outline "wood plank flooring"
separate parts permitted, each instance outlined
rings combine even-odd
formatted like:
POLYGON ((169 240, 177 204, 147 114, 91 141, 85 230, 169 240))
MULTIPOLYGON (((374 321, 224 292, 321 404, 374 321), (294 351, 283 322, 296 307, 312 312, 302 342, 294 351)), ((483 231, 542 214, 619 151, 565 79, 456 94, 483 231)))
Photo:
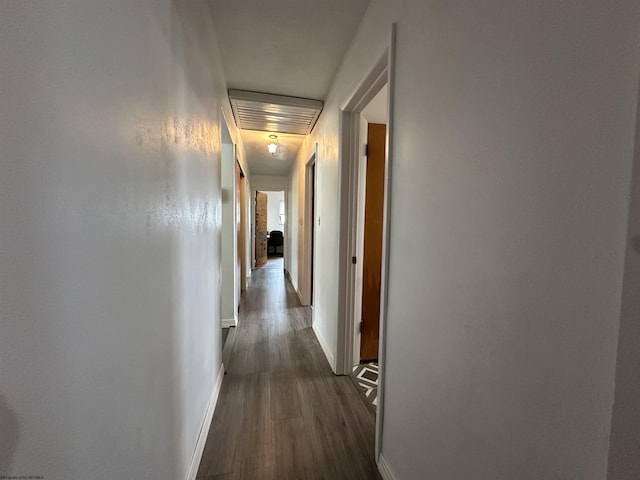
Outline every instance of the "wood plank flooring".
POLYGON ((381 480, 374 461, 374 415, 348 376, 338 377, 333 374, 311 328, 311 310, 300 305, 297 296, 279 268, 262 268, 254 271, 247 291, 243 296, 240 319, 233 348, 197 476, 197 480, 381 480))

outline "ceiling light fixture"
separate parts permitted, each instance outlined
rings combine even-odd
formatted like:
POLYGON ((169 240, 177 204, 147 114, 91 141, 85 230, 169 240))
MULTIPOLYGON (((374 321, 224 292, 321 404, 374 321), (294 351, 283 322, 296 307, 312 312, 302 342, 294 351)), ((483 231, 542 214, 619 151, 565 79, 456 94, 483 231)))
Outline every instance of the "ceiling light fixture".
POLYGON ((271 134, 273 135, 269 135, 269 137, 272 141, 268 145, 267 147, 269 152, 274 157, 276 157, 278 153, 279 147, 279 143, 277 135, 271 134))

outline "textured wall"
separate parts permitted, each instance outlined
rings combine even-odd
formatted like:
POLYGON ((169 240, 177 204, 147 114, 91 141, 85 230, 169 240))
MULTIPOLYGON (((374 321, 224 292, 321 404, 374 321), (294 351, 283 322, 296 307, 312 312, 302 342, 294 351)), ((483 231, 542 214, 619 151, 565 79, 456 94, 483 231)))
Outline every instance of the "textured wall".
POLYGON ((184 477, 220 367, 220 108, 225 92, 211 19, 205 4, 176 7, 168 0, 109 3, 94 1, 0 1, 0 312, 0 475, 44 475, 47 480, 90 478, 149 478, 173 480, 184 477))

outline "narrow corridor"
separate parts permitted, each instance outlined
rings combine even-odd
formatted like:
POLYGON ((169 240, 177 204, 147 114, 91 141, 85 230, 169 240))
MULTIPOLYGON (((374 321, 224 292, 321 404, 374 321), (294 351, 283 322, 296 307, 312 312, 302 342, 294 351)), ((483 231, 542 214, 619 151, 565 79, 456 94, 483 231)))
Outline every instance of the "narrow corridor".
POLYGON ((296 294, 280 268, 262 268, 254 271, 246 292, 243 296, 240 319, 235 342, 212 422, 197 478, 201 480, 371 480, 380 479, 374 460, 374 415, 348 377, 337 377, 332 372, 311 327, 311 308, 301 306, 296 294))

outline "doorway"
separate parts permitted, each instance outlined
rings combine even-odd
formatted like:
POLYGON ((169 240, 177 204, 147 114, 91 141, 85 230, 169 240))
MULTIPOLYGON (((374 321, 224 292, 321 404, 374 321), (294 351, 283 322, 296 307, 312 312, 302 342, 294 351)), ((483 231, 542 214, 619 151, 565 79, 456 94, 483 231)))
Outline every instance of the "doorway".
POLYGON ((318 145, 316 144, 315 151, 307 163, 305 169, 305 207, 304 218, 308 219, 304 226, 304 246, 305 282, 304 295, 300 303, 313 307, 314 301, 314 269, 315 247, 316 204, 316 167, 317 149, 318 145))
POLYGON ((270 266, 275 268, 284 269, 285 245, 286 203, 286 192, 282 190, 255 190, 254 241, 255 268, 270 266))
POLYGON ((360 316, 355 316, 356 322, 360 317, 359 332, 360 340, 358 356, 354 357, 354 363, 378 361, 380 313, 381 278, 383 222, 384 176, 386 157, 385 147, 386 139, 386 124, 368 123, 364 115, 360 118, 367 126, 365 172, 361 175, 363 179, 362 188, 358 193, 359 198, 364 197, 364 213, 362 222, 358 221, 358 237, 363 244, 357 246, 363 260, 356 265, 363 272, 358 276, 361 282, 356 281, 356 290, 361 293, 355 296, 354 312, 359 312, 360 316))
POLYGON ((341 187, 344 200, 341 204, 341 228, 340 301, 341 316, 337 369, 339 374, 350 374, 355 366, 362 360, 382 360, 384 328, 386 253, 386 245, 388 233, 388 220, 385 215, 389 199, 388 190, 389 173, 388 148, 391 129, 387 127, 390 123, 389 51, 386 51, 342 111, 341 153, 345 160, 341 164, 343 183, 341 187), (370 133, 373 137, 371 143, 371 154, 377 157, 371 166, 367 148, 370 133), (369 123, 380 126, 369 128, 369 123), (365 330, 365 336, 361 335, 361 329, 365 330), (370 200, 367 206, 367 192, 370 200))
MULTIPOLYGON (((236 207, 238 214, 236 217, 238 267, 239 281, 239 292, 246 291, 247 271, 246 253, 247 235, 247 210, 246 187, 246 177, 244 172, 237 157, 236 158, 236 207)), ((238 311, 240 307, 240 302, 238 298, 238 311)))
POLYGON ((360 356, 355 339, 359 324, 356 320, 355 307, 359 303, 356 288, 356 276, 362 260, 363 251, 358 255, 358 212, 363 208, 359 183, 361 176, 359 170, 362 153, 361 114, 383 88, 387 85, 386 114, 386 124, 384 180, 380 282, 378 367, 379 371, 376 416, 375 458, 380 467, 380 446, 384 414, 385 354, 386 319, 388 286, 390 223, 388 215, 391 198, 389 188, 392 172, 393 128, 394 57, 396 24, 392 24, 389 44, 373 67, 364 77, 349 99, 341 106, 340 121, 340 222, 339 251, 338 344, 336 359, 336 374, 350 375, 360 356))
POLYGON ((238 165, 235 154, 235 147, 225 122, 222 122, 221 137, 221 170, 220 175, 222 198, 221 212, 222 216, 221 241, 221 274, 222 278, 221 287, 222 298, 221 303, 222 328, 236 327, 237 323, 241 284, 240 272, 241 268, 241 261, 238 250, 239 243, 237 221, 240 214, 237 202, 238 188, 237 175, 238 165))

